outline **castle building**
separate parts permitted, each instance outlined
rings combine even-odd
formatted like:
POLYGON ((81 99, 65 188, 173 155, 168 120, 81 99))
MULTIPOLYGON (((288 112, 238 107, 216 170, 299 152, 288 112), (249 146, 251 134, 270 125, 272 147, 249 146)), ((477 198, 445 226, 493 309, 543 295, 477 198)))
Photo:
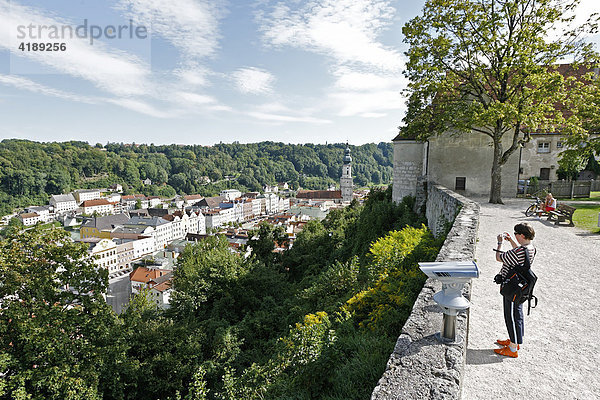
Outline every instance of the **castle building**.
POLYGON ((340 179, 340 184, 342 199, 344 202, 348 202, 352 201, 353 197, 353 180, 351 170, 351 166, 352 158, 350 154, 350 150, 347 143, 345 151, 345 155, 343 160, 342 175, 340 179))

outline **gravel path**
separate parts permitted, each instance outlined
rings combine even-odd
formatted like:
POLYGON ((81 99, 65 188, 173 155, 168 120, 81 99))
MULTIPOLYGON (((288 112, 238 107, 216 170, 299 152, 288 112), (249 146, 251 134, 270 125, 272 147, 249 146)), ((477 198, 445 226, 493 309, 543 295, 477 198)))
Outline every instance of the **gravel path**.
MULTIPOLYGON (((465 374, 463 382, 462 399, 512 399, 544 400, 551 399, 600 399, 600 234, 593 234, 564 224, 557 226, 545 220, 525 217, 523 211, 531 201, 519 199, 505 199, 506 205, 492 205, 476 198, 482 207, 476 255, 476 260, 480 270, 480 278, 473 280, 465 374), (505 231, 513 234, 514 224, 525 221, 532 223, 537 235, 533 242, 538 252, 532 267, 538 277, 535 293, 540 303, 525 319, 524 343, 516 360, 494 354, 495 339, 508 337, 503 319, 502 302, 498 287, 492 280, 502 265, 495 260, 496 235, 505 231)), ((511 247, 505 242, 504 250, 511 247)))

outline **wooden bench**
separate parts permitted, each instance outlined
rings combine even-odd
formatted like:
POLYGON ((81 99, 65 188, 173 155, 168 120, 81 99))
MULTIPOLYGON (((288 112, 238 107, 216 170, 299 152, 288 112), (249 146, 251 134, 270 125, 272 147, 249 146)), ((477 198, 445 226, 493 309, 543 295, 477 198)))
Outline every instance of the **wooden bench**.
POLYGON ((555 220, 555 225, 559 225, 559 223, 568 220, 570 222, 569 226, 574 226, 573 219, 573 214, 577 208, 564 204, 560 203, 556 210, 549 212, 548 220, 555 220))

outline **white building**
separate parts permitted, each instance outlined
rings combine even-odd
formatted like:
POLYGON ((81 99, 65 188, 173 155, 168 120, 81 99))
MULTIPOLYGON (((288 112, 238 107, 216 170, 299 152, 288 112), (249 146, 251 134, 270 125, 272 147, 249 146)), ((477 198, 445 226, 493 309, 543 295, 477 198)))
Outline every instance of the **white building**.
POLYGON ((28 213, 34 213, 38 214, 39 218, 39 220, 45 223, 52 221, 54 218, 55 214, 50 212, 51 207, 53 206, 31 206, 24 209, 28 213))
POLYGON ((283 212, 286 211, 290 209, 290 199, 288 198, 279 198, 279 212, 283 212))
POLYGON ((154 228, 155 249, 159 250, 164 249, 173 239, 173 227, 171 222, 160 217, 133 217, 123 226, 128 227, 150 227, 154 228))
POLYGON ((24 226, 32 226, 36 224, 41 221, 40 216, 36 213, 22 213, 17 216, 18 219, 22 222, 24 226))
POLYGON ((77 210, 78 204, 75 198, 72 194, 62 194, 60 195, 52 195, 50 198, 49 204, 54 207, 55 213, 59 214, 60 213, 64 213, 77 210))
POLYGON ((99 189, 83 189, 79 190, 76 190, 72 192, 73 195, 78 204, 85 201, 99 199, 101 198, 101 193, 99 189))
POLYGON ((83 201, 81 205, 82 212, 83 214, 92 215, 95 213, 99 215, 111 215, 115 213, 115 203, 110 202, 105 199, 98 199, 92 200, 83 201))
POLYGON ((147 198, 148 202, 148 207, 150 208, 154 208, 163 203, 160 197, 156 196, 151 196, 147 198))
MULTIPOLYGON (((132 241, 134 253, 134 259, 137 260, 147 255, 153 254, 155 251, 155 241, 153 237, 149 236, 132 241)), ((148 227, 149 230, 154 228, 148 227)))
POLYGON ((231 201, 237 198, 241 197, 242 194, 241 191, 234 189, 228 189, 221 192, 220 191, 220 196, 225 198, 229 201, 231 201))
POLYGON ((218 227, 222 225, 221 218, 220 209, 211 209, 213 210, 208 210, 204 211, 205 221, 205 228, 208 229, 213 229, 218 227))
POLYGON ((88 250, 93 257, 94 255, 94 262, 99 267, 107 269, 110 274, 118 270, 118 265, 117 244, 110 239, 88 238, 81 241, 90 245, 88 250))

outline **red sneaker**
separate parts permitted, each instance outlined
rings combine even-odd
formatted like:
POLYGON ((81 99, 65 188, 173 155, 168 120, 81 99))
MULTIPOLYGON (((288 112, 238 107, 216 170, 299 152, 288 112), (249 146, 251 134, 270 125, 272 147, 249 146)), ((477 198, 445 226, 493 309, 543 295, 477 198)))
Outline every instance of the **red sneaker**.
POLYGON ((501 355, 510 357, 515 358, 519 357, 518 356, 518 352, 516 351, 514 351, 514 352, 510 350, 510 347, 506 346, 500 349, 494 349, 494 352, 501 355))
MULTIPOLYGON (((509 346, 510 342, 510 339, 502 340, 499 339, 495 342, 498 344, 502 346, 509 346)), ((520 350, 520 345, 517 345, 517 350, 520 350)))

